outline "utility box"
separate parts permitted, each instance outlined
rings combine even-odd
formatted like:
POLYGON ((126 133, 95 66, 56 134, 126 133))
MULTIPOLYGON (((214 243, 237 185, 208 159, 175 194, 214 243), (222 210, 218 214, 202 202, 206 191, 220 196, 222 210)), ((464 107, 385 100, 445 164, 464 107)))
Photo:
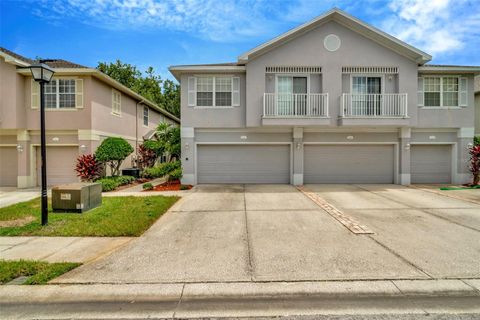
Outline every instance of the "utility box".
POLYGON ((60 185, 52 188, 52 208, 54 212, 76 212, 81 213, 100 206, 102 202, 102 188, 100 183, 72 183, 70 184, 60 185))
POLYGON ((140 176, 140 169, 138 168, 127 168, 122 170, 122 175, 126 175, 136 177, 134 178, 139 178, 140 176))

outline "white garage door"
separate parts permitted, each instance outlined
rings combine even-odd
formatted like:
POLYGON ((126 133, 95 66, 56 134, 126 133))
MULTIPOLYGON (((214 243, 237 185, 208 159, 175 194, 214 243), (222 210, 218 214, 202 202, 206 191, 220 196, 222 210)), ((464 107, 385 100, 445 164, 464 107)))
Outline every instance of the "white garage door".
MULTIPOLYGON (((78 147, 58 147, 47 147, 47 181, 48 185, 56 185, 74 182, 78 182, 79 181, 74 170, 76 164, 76 160, 78 156, 78 147)), ((41 160, 40 147, 37 147, 36 153, 37 167, 37 185, 41 186, 41 160)))
POLYGON ((452 149, 450 145, 413 145, 411 148, 411 183, 451 183, 452 157, 452 149))
POLYGON ((290 149, 289 145, 199 145, 197 151, 197 177, 198 183, 290 183, 290 149))
POLYGON ((387 183, 389 184, 394 182, 394 150, 393 145, 305 145, 304 164, 304 183, 387 183))
POLYGON ((17 156, 18 150, 14 147, 0 147, 0 186, 5 187, 16 187, 17 183, 18 165, 17 156))

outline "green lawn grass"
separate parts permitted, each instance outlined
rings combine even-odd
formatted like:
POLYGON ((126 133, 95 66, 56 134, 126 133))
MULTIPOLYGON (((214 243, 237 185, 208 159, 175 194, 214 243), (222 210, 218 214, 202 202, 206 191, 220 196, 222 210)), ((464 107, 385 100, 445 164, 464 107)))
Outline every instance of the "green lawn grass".
POLYGON ((0 260, 0 284, 5 284, 18 277, 23 276, 29 276, 23 284, 44 284, 53 279, 79 266, 81 263, 51 263, 39 261, 17 260, 12 261, 0 260))
POLYGON ((101 206, 81 214, 77 213, 53 213, 49 203, 49 224, 42 227, 40 223, 40 198, 6 207, 0 209, 0 221, 5 221, 19 219, 32 216, 36 219, 23 226, 0 227, 0 236, 112 236, 139 236, 147 229, 180 198, 176 197, 155 196, 141 197, 132 197, 104 197, 101 206))

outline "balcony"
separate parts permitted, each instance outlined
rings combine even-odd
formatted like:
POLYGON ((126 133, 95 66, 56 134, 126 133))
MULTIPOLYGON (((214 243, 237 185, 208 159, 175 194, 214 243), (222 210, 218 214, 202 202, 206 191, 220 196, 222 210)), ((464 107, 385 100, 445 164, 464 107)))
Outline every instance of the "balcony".
POLYGON ((263 110, 262 125, 328 125, 330 122, 328 116, 328 93, 293 94, 265 93, 263 99, 263 110))
POLYGON ((344 93, 341 98, 339 117, 339 125, 408 125, 409 121, 407 106, 407 93, 368 94, 356 94, 344 93))

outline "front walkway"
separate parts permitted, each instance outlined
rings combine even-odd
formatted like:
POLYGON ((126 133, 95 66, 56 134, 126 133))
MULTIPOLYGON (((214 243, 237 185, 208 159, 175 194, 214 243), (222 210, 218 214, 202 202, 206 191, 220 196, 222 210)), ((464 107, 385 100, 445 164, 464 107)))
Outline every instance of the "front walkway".
POLYGON ((40 189, 38 188, 19 189, 14 187, 0 187, 0 208, 4 207, 21 202, 28 201, 35 198, 40 197, 40 189))
POLYGON ((312 185, 306 187, 349 217, 370 229, 374 234, 355 234, 294 187, 287 185, 206 185, 197 187, 178 202, 141 237, 109 256, 78 268, 54 280, 54 283, 153 283, 228 282, 364 280, 445 279, 472 279, 480 277, 480 205, 421 190, 394 185, 312 185))
POLYGON ((28 260, 39 260, 51 262, 72 262, 85 263, 91 261, 108 254, 126 244, 134 238, 126 237, 0 237, 0 259, 11 260, 25 259, 28 260))

